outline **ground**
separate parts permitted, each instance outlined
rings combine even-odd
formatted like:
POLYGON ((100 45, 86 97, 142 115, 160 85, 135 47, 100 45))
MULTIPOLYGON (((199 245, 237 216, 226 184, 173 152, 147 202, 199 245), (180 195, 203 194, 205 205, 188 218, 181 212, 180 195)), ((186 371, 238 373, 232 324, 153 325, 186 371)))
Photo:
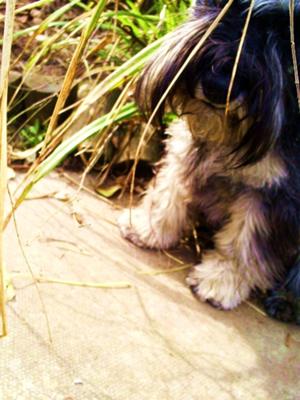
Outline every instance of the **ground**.
POLYGON ((52 339, 50 344, 43 308, 20 248, 12 222, 6 232, 7 266, 15 286, 16 297, 7 304, 9 336, 0 341, 0 399, 11 400, 194 400, 300 400, 300 331, 297 327, 273 321, 246 304, 231 312, 221 312, 197 301, 184 283, 186 271, 170 272, 170 268, 178 267, 178 262, 159 252, 139 249, 121 239, 115 223, 119 210, 84 190, 76 196, 76 187, 55 173, 38 185, 31 195, 31 199, 22 204, 16 215, 20 240, 34 274, 45 279, 97 283, 106 282, 129 283, 130 287, 108 289, 72 286, 50 283, 39 283, 39 290, 47 312, 52 339))

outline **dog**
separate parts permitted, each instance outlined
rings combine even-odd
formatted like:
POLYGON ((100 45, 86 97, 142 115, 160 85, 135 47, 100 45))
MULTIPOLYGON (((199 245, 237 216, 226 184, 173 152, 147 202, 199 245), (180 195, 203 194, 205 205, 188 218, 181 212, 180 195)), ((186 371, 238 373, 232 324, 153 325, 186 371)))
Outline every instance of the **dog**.
MULTIPOLYGON (((177 245, 181 238, 189 233, 196 222, 212 232, 213 247, 203 250, 199 263, 193 266, 186 280, 196 297, 220 309, 231 310, 249 298, 252 292, 259 291, 265 295, 264 303, 268 314, 278 320, 300 322, 297 307, 300 302, 300 262, 299 254, 300 202, 300 119, 292 51, 289 0, 244 0, 234 0, 215 28, 199 49, 194 50, 228 2, 221 0, 197 0, 192 7, 189 19, 166 37, 164 43, 145 68, 137 84, 136 97, 142 111, 147 117, 156 111, 155 122, 162 124, 165 112, 172 109, 180 117, 167 128, 165 154, 159 164, 158 170, 139 206, 123 212, 118 223, 123 237, 140 247, 155 249, 168 249, 177 245), (229 99, 228 93, 246 20, 252 5, 252 11, 229 99), (187 66, 180 72, 187 59, 187 66), (193 50, 195 55, 188 60, 193 50)), ((299 59, 300 53, 300 1, 296 1, 294 9, 295 56, 299 59)))

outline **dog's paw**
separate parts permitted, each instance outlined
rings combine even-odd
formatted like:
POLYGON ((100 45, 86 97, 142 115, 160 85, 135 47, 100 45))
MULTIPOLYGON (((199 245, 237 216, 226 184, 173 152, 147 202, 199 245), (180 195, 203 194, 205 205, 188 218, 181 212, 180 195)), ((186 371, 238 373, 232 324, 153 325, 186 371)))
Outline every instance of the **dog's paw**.
POLYGON ((268 294, 264 301, 264 306, 266 311, 269 316, 280 321, 285 322, 292 322, 300 325, 300 317, 299 300, 292 298, 291 294, 283 290, 271 290, 268 294))
POLYGON ((151 220, 151 216, 147 214, 143 208, 137 208, 132 210, 126 209, 121 215, 118 220, 120 230, 123 237, 139 247, 154 249, 167 249, 174 246, 176 244, 177 240, 173 232, 168 232, 162 223, 161 225, 151 220))
POLYGON ((149 231, 147 235, 145 224, 142 222, 145 217, 143 217, 141 210, 137 209, 127 210, 122 212, 118 219, 118 224, 122 237, 126 239, 134 244, 139 247, 147 247, 147 241, 149 241, 149 231))
POLYGON ((219 309, 228 310, 232 309, 238 306, 240 303, 248 298, 250 294, 250 288, 246 281, 241 279, 241 276, 238 272, 238 268, 234 266, 231 260, 227 260, 223 258, 215 252, 212 252, 205 255, 201 264, 194 266, 186 280, 195 296, 202 301, 206 301, 214 307, 219 309))

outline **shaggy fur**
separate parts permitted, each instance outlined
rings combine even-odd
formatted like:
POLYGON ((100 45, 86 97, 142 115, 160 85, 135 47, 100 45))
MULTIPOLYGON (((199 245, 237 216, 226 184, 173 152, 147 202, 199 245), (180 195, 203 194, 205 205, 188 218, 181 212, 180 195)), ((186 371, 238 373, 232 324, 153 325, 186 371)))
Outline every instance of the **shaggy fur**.
MULTIPOLYGON (((236 0, 215 30, 185 69, 156 115, 156 120, 161 123, 166 107, 172 107, 181 118, 169 128, 165 156, 160 164, 158 172, 141 203, 135 210, 124 212, 120 219, 120 228, 123 236, 139 246, 158 249, 167 249, 175 246, 183 235, 189 232, 193 221, 200 220, 213 232, 213 248, 203 252, 201 260, 194 266, 186 280, 197 297, 223 309, 232 309, 248 298, 253 290, 270 291, 270 296, 265 301, 267 311, 274 317, 284 320, 297 320, 295 303, 300 296, 299 237, 300 213, 300 123, 291 53, 289 25, 289 0, 256 0, 252 17, 240 60, 232 93, 229 114, 225 116, 225 104, 231 75, 250 0, 236 0)), ((220 11, 226 2, 214 0, 198 0, 192 10, 190 19, 167 37, 162 47, 146 68, 137 86, 137 99, 146 116, 151 113, 189 55, 220 11)), ((300 1, 295 1, 295 38, 299 37, 300 1)), ((299 57, 300 41, 296 51, 299 57)))

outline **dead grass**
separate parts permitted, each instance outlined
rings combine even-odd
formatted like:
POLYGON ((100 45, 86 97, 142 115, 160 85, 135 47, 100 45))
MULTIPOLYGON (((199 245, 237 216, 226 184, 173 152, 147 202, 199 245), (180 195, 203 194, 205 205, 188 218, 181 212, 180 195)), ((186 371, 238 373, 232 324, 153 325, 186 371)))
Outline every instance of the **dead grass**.
POLYGON ((11 51, 12 47, 15 5, 15 0, 10 0, 12 1, 6 2, 5 19, 3 39, 3 45, 1 65, 0 88, 0 132, 1 136, 0 141, 0 309, 2 324, 2 336, 7 336, 7 326, 5 304, 5 287, 4 246, 4 232, 5 210, 5 206, 7 182, 7 109, 8 87, 8 78, 10 67, 11 51))

